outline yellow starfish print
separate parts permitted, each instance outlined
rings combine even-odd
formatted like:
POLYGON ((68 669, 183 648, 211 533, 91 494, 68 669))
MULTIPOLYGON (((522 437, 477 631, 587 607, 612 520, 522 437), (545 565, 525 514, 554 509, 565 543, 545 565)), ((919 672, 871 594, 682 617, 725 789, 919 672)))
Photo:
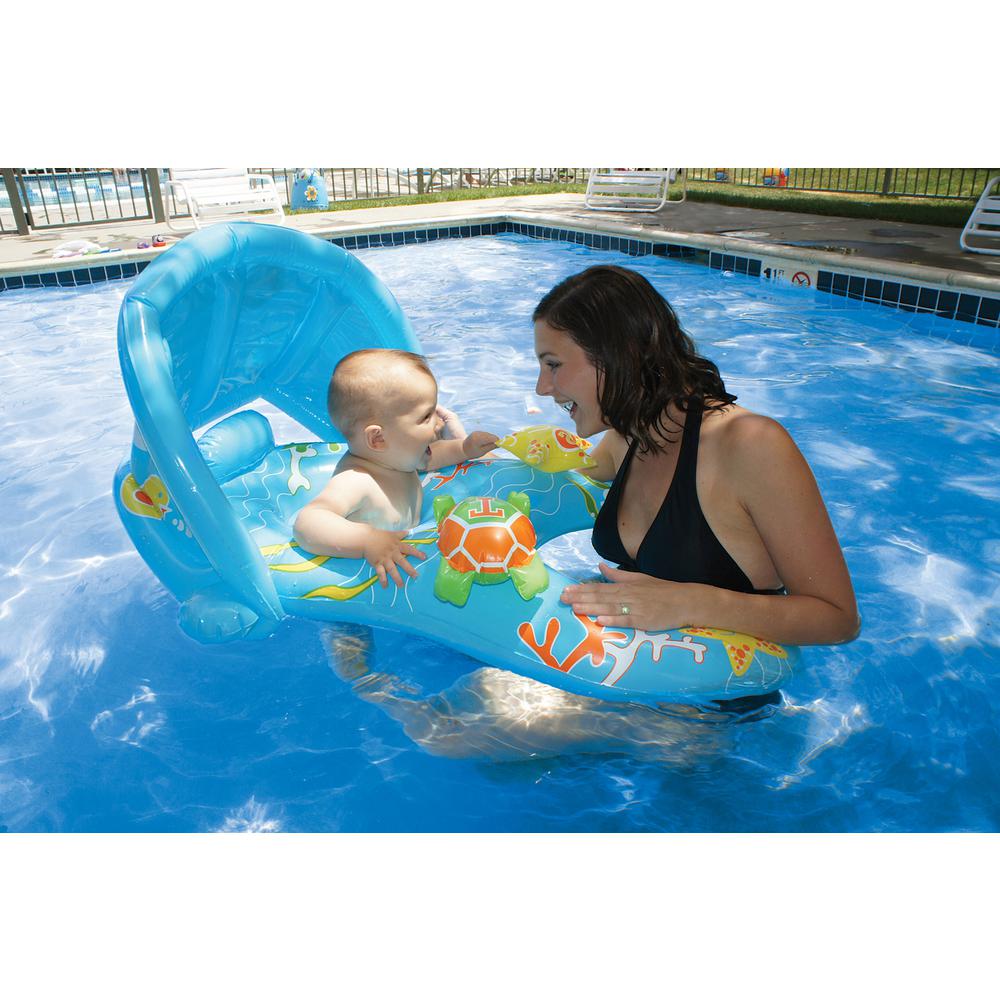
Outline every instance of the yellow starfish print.
POLYGON ((680 632, 694 636, 713 638, 724 644, 733 672, 737 676, 742 676, 753 662, 758 649, 782 659, 787 658, 787 651, 780 645, 754 637, 732 631, 713 628, 692 627, 682 629, 680 632))

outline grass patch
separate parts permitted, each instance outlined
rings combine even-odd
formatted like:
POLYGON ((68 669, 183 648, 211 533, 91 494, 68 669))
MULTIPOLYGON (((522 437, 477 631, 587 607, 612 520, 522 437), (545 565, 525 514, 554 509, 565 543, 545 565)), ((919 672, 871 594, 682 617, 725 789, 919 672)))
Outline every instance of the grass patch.
POLYGON ((728 183, 688 181, 688 200, 749 208, 901 222, 962 228, 975 205, 975 200, 953 200, 796 191, 786 189, 754 188, 728 183))
MULTIPOLYGON (((548 183, 534 183, 495 187, 466 187, 430 193, 345 201, 331 201, 328 209, 321 210, 332 212, 372 208, 459 201, 518 196, 550 194, 563 192, 582 193, 587 189, 585 184, 548 183)), ((287 215, 312 214, 318 210, 312 209, 293 210, 286 209, 287 215)))
MULTIPOLYGON (((762 188, 730 183, 689 181, 687 187, 688 200, 757 209, 901 222, 959 228, 963 227, 975 203, 975 199, 964 200, 864 195, 845 193, 806 192, 786 189, 762 188)), ((327 211, 334 212, 362 209, 559 193, 584 193, 587 185, 555 182, 512 185, 497 187, 465 187, 427 193, 331 202, 327 211)), ((310 215, 317 209, 285 210, 290 215, 310 215)), ((680 197, 680 187, 672 187, 671 201, 680 197)))

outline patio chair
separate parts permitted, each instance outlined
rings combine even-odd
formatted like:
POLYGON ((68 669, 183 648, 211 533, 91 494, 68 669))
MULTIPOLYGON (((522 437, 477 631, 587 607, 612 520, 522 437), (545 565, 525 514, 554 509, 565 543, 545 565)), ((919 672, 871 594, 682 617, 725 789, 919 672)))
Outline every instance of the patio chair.
MULTIPOLYGON (((281 224, 284 220, 284 212, 273 177, 263 174, 251 174, 244 168, 178 168, 169 170, 166 190, 173 193, 176 205, 186 204, 196 229, 200 229, 203 224, 246 216, 251 213, 268 212, 281 224)), ((167 215, 167 227, 179 231, 168 210, 167 215)), ((254 216, 255 221, 269 221, 258 216, 254 216)))
POLYGON ((655 212, 667 205, 670 186, 679 175, 683 179, 682 197, 670 204, 679 204, 686 199, 686 174, 682 167, 663 170, 653 170, 618 168, 593 168, 590 172, 585 199, 585 207, 596 210, 613 210, 623 212, 655 212))
POLYGON ((1000 255, 1000 174, 989 179, 960 236, 960 245, 963 250, 992 255, 1000 255), (969 236, 986 242, 987 246, 971 246, 967 240, 969 236))

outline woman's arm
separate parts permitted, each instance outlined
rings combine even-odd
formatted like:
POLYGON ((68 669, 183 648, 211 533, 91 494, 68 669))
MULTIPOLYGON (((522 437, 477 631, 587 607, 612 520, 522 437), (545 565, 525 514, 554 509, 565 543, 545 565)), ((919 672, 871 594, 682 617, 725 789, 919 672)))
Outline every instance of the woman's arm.
POLYGON ((787 432, 773 421, 752 414, 750 419, 733 421, 720 445, 722 462, 742 508, 750 517, 789 596, 748 595, 704 585, 674 583, 601 565, 609 583, 582 584, 566 588, 563 597, 579 613, 597 617, 598 623, 656 630, 698 625, 729 629, 777 642, 792 644, 830 644, 850 641, 858 635, 860 624, 853 589, 844 559, 811 470, 787 432))
POLYGON ((627 443, 615 430, 608 430, 604 435, 601 440, 588 454, 590 458, 597 462, 596 466, 580 470, 585 475, 600 482, 610 482, 614 479, 627 451, 627 443))
MULTIPOLYGON (((811 468, 786 430, 773 420, 752 414, 752 419, 731 422, 725 452, 735 473, 739 500, 749 515, 789 596, 776 600, 788 602, 788 606, 755 606, 762 599, 748 594, 745 609, 732 608, 726 615, 736 622, 762 623, 767 632, 775 634, 775 641, 799 644, 830 644, 851 641, 860 633, 860 621, 854 591, 843 554, 811 468)), ((734 624, 738 631, 749 630, 734 624)))

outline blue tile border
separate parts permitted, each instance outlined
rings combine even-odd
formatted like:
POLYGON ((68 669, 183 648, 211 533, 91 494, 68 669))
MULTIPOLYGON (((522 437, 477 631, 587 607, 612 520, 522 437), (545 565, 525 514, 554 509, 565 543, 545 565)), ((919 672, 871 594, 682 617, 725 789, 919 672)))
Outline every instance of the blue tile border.
POLYGON ((977 295, 972 293, 908 283, 902 280, 864 278, 820 269, 817 278, 816 290, 838 296, 861 300, 890 308, 914 313, 933 314, 944 318, 996 328, 1000 327, 1000 299, 977 295))
POLYGON ((676 258, 699 259, 703 258, 707 262, 707 252, 689 246, 658 241, 650 241, 631 237, 553 228, 548 226, 539 226, 528 223, 507 223, 498 225, 497 232, 511 232, 537 239, 577 243, 595 249, 624 253, 631 256, 655 255, 676 258))
POLYGON ((149 259, 101 267, 88 267, 20 275, 0 276, 0 291, 47 287, 74 287, 108 281, 134 277, 149 265, 149 259))
MULTIPOLYGON (((932 313, 945 318, 1000 328, 1000 299, 881 278, 869 278, 843 273, 819 270, 816 290, 897 309, 921 313, 932 313)), ((540 239, 551 239, 581 243, 598 249, 622 252, 634 256, 650 254, 687 259, 706 264, 712 268, 755 277, 761 277, 763 264, 761 259, 685 246, 598 234, 561 230, 524 223, 500 224, 499 232, 509 231, 540 239)))
MULTIPOLYGON (((473 225, 454 226, 398 232, 339 237, 327 237, 328 241, 349 251, 427 242, 443 239, 457 239, 511 233, 537 239, 577 243, 591 248, 621 252, 632 256, 655 255, 675 258, 702 259, 707 263, 708 252, 690 246, 615 236, 516 222, 493 222, 473 225)), ((759 262, 751 261, 743 273, 760 273, 759 262)))
POLYGON ((760 259, 732 254, 726 254, 713 251, 709 251, 708 264, 712 268, 734 273, 743 274, 760 278, 762 271, 762 263, 760 259))
MULTIPOLYGON (((695 262, 719 270, 755 277, 761 277, 763 262, 759 258, 622 235, 613 235, 514 221, 492 222, 345 236, 325 237, 328 241, 349 251, 417 244, 444 239, 459 239, 511 233, 541 240, 576 243, 590 248, 622 253, 631 256, 658 256, 695 262)), ((1000 329, 1000 298, 910 283, 897 279, 868 277, 819 269, 816 284, 817 291, 904 311, 927 314, 1000 329)), ((0 277, 0 291, 44 287, 71 287, 134 277, 150 264, 149 259, 108 265, 4 277, 0 277)))

